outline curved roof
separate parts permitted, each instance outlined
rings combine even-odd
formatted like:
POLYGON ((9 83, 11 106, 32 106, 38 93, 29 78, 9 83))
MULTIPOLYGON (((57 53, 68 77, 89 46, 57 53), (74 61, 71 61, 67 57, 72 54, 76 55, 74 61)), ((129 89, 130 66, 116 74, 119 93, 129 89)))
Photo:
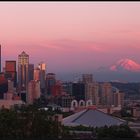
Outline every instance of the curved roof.
POLYGON ((63 119, 63 124, 66 126, 74 126, 81 125, 95 127, 101 127, 106 125, 108 126, 115 125, 119 125, 124 123, 127 121, 123 120, 119 119, 120 118, 113 117, 107 114, 96 109, 86 109, 84 110, 79 112, 67 117, 63 119))

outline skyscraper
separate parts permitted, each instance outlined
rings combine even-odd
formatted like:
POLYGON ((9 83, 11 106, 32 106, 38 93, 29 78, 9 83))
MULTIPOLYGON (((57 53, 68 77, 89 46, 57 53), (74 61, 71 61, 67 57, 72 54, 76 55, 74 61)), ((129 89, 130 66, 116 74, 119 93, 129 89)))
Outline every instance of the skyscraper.
POLYGON ((45 89, 46 75, 46 64, 42 62, 38 65, 38 67, 40 70, 40 84, 41 92, 44 93, 45 93, 45 89))
POLYGON ((29 64, 29 81, 30 81, 34 79, 34 64, 29 64))
POLYGON ((1 71, 1 43, 0 45, 0 73, 1 71))
POLYGON ((9 80, 13 81, 14 83, 14 87, 16 87, 17 82, 17 78, 16 65, 16 61, 6 61, 5 66, 5 77, 9 80))
POLYGON ((57 76, 53 73, 48 73, 46 76, 46 83, 47 91, 47 95, 50 96, 52 95, 52 89, 56 84, 56 80, 55 76, 57 76))
POLYGON ((29 67, 28 69, 29 65, 29 55, 27 54, 23 51, 19 56, 18 54, 18 83, 19 89, 20 91, 24 90, 27 91, 27 89, 29 78, 29 67))
POLYGON ((38 67, 34 69, 34 80, 36 81, 40 81, 40 69, 38 67))
POLYGON ((112 91, 112 87, 110 83, 104 83, 102 84, 101 85, 101 93, 102 91, 101 96, 101 101, 103 105, 108 105, 108 106, 112 105, 112 94, 113 96, 112 91))
POLYGON ((3 99, 4 95, 4 92, 5 94, 8 90, 8 80, 5 78, 4 73, 0 73, 0 99, 3 99))
POLYGON ((98 105, 99 101, 99 93, 98 95, 99 91, 99 88, 98 83, 94 83, 96 82, 92 83, 86 83, 85 86, 85 96, 86 100, 92 100, 92 103, 96 105, 98 105))
POLYGON ((72 96, 75 96, 75 99, 79 101, 79 100, 83 99, 81 100, 85 100, 85 84, 83 83, 73 83, 72 86, 72 96))

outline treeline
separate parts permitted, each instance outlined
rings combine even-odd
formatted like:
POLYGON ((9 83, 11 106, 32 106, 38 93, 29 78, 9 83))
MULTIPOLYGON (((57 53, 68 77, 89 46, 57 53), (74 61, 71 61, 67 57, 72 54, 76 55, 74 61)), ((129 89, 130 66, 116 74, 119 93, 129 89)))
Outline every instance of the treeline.
POLYGON ((0 112, 0 139, 7 139, 11 140, 12 139, 16 140, 25 139, 23 140, 31 139, 35 140, 36 139, 44 140, 51 139, 57 139, 58 135, 58 134, 62 133, 60 131, 60 123, 56 121, 52 120, 52 119, 50 116, 54 115, 56 113, 49 111, 39 110, 36 108, 32 106, 25 107, 25 106, 19 109, 9 109, 11 110, 5 109, 1 109, 0 112))
MULTIPOLYGON (((81 137, 81 139, 83 138, 79 135, 85 136, 84 135, 79 133, 79 134, 74 133, 76 132, 77 131, 81 132, 85 131, 87 132, 91 131, 93 133, 89 133, 91 139, 99 140, 110 139, 123 139, 136 138, 136 132, 131 130, 127 125, 122 125, 118 126, 109 126, 111 127, 106 126, 98 128, 96 126, 95 128, 91 127, 80 126, 72 127, 65 127, 65 132, 67 129, 67 133, 66 138, 68 138, 68 136, 74 139, 75 138, 81 137), (69 131, 73 132, 73 133, 69 133, 69 131)), ((88 138, 88 135, 87 136, 88 138)))

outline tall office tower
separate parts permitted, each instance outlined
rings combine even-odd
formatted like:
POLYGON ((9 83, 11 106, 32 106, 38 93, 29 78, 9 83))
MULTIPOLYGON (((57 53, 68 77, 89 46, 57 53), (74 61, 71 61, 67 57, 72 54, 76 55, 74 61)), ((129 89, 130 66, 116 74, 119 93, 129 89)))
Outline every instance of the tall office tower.
POLYGON ((45 89, 46 77, 46 64, 42 62, 38 65, 38 67, 40 70, 40 83, 41 93, 45 94, 43 93, 45 93, 45 89))
POLYGON ((1 71, 1 43, 0 45, 0 73, 1 71))
POLYGON ((92 83, 93 81, 93 75, 91 74, 84 74, 83 73, 82 78, 83 83, 92 83))
POLYGON ((56 85, 56 81, 55 74, 53 73, 48 73, 46 76, 46 80, 47 94, 48 96, 52 96, 53 91, 52 91, 54 86, 56 85))
POLYGON ((33 80, 29 82, 28 85, 28 89, 27 102, 29 104, 33 104, 34 100, 40 98, 40 81, 35 81, 33 80))
POLYGON ((38 67, 34 69, 34 80, 36 81, 40 81, 40 69, 38 67))
POLYGON ((104 105, 111 106, 112 104, 112 99, 113 95, 112 91, 112 87, 110 83, 103 83, 101 86, 101 103, 104 105))
POLYGON ((17 78, 16 65, 16 61, 14 61, 8 60, 10 61, 6 61, 5 66, 5 77, 9 80, 13 81, 14 83, 14 87, 16 87, 17 83, 17 78))
POLYGON ((92 103, 96 105, 100 104, 99 103, 99 88, 98 83, 86 83, 85 86, 85 96, 86 100, 92 100, 92 103))
POLYGON ((27 88, 29 75, 28 72, 29 74, 28 70, 29 64, 29 55, 27 54, 23 51, 19 56, 18 54, 18 80, 19 90, 22 91, 22 90, 27 91, 27 88))
POLYGON ((34 79, 34 64, 29 64, 29 81, 30 81, 34 79))
POLYGON ((79 100, 83 99, 81 100, 85 100, 85 84, 83 83, 73 83, 72 86, 72 96, 75 96, 75 99, 79 101, 79 100))

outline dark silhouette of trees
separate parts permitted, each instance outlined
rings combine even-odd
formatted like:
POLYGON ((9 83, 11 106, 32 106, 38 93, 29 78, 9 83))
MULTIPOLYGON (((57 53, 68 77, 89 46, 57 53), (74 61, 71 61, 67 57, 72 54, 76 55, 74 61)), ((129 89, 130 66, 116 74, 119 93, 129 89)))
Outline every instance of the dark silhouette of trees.
POLYGON ((73 127, 68 127, 61 125, 61 124, 58 120, 57 115, 54 120, 52 116, 57 114, 61 112, 57 111, 53 111, 49 110, 46 111, 42 109, 40 110, 35 106, 32 105, 26 106, 25 105, 19 108, 18 107, 8 110, 10 109, 4 109, 4 108, 0 110, 0 140, 26 140, 35 140, 60 139, 58 138, 67 139, 77 136, 76 131, 89 131, 93 132, 91 134, 98 139, 109 138, 134 138, 136 134, 126 125, 105 127, 97 128, 81 126, 73 127), (69 131, 73 131, 75 134, 71 135, 69 131))

